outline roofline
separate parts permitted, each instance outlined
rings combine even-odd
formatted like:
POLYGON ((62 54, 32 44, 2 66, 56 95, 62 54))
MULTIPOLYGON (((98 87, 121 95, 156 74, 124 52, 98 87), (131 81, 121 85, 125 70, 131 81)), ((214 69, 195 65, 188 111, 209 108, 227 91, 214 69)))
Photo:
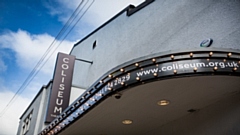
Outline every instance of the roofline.
POLYGON ((122 14, 126 11, 126 15, 129 16, 133 15, 135 13, 143 8, 154 1, 155 0, 145 0, 145 1, 136 7, 133 5, 131 5, 131 4, 122 10, 117 14, 107 21, 93 31, 89 34, 76 43, 74 45, 71 51, 70 50, 70 54, 71 54, 74 48, 89 37, 105 26, 116 18, 122 14))
POLYGON ((26 108, 24 112, 19 119, 23 119, 22 118, 29 109, 31 106, 35 101, 40 94, 41 94, 44 89, 45 88, 49 87, 49 85, 53 82, 52 78, 48 83, 47 85, 43 85, 40 90, 36 95, 32 101, 27 108, 26 108))

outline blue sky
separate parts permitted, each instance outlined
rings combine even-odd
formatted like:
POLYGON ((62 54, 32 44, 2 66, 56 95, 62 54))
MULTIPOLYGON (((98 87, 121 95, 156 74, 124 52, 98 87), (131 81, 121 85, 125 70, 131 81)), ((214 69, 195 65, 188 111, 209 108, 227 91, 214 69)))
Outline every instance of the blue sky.
MULTIPOLYGON (((7 30, 17 31, 20 28, 27 31, 31 32, 33 34, 39 34, 47 32, 49 34, 53 36, 55 36, 60 28, 62 27, 62 23, 58 21, 57 16, 50 16, 48 12, 41 12, 44 11, 48 11, 47 7, 43 7, 45 3, 47 6, 47 2, 45 2, 37 0, 23 0, 19 1, 15 0, 1 0, 0 6, 1 10, 0 15, 0 31, 1 33, 7 30)), ((57 6, 57 2, 50 2, 55 6, 57 6)))
MULTIPOLYGON (((81 1, 81 0, 61 0, 1 0, 0 3, 0 79, 0 111, 1 113, 12 98, 15 93, 20 87, 34 67, 56 36, 81 1)), ((43 85, 47 84, 52 77, 57 52, 69 53, 73 45, 82 38, 130 4, 137 5, 145 0, 140 0, 96 0, 67 37, 61 44, 38 73, 29 84, 26 88, 21 91, 6 110, 2 116, 0 113, 0 135, 9 135, 16 134, 19 120, 19 118, 23 112, 30 103, 42 86, 43 85)), ((85 7, 78 17, 82 14, 86 7, 90 5, 93 0, 87 0, 89 1, 84 1, 85 7)), ((55 42, 54 46, 59 45, 60 39, 55 42)))

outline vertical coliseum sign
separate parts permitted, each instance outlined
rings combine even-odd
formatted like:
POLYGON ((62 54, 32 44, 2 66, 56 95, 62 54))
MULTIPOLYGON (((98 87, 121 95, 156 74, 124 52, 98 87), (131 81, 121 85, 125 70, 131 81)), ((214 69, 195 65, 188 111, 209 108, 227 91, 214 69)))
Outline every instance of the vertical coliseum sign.
POLYGON ((70 93, 72 81, 73 69, 75 61, 75 56, 73 56, 61 53, 58 53, 57 61, 56 63, 55 70, 53 78, 53 83, 49 101, 48 106, 45 122, 50 122, 52 121, 68 107, 69 103, 70 93))

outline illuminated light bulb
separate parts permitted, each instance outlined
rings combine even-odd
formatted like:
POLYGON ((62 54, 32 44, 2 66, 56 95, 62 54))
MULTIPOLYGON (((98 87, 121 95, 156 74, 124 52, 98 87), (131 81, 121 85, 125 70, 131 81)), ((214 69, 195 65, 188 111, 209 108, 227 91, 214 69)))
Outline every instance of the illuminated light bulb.
POLYGON ((171 59, 174 59, 174 55, 171 55, 171 59))
POLYGON ((235 67, 234 66, 233 71, 236 71, 237 69, 237 67, 235 67))
POLYGON ((152 74, 156 77, 157 75, 157 73, 152 74))
POLYGON ((216 67, 214 67, 215 72, 218 68, 216 67))
POLYGON ((124 85, 124 82, 121 82, 121 85, 124 85))
POLYGON ((213 54, 213 52, 211 52, 210 51, 209 56, 212 56, 213 54))
POLYGON ((190 53, 190 57, 193 57, 193 53, 190 53))
POLYGON ((122 123, 126 125, 132 124, 134 122, 131 120, 123 120, 122 123))
POLYGON ((194 71, 196 72, 197 71, 197 67, 194 67, 194 71))
POLYGON ((224 62, 226 62, 226 59, 223 59, 224 62))
POLYGON ((177 72, 177 70, 172 71, 174 72, 175 75, 177 72))
POLYGON ((138 67, 140 65, 137 63, 135 63, 135 66, 138 67))
POLYGON ((113 76, 110 74, 107 76, 110 78, 113 76))
POLYGON ((106 88, 110 91, 113 89, 109 87, 110 88, 106 88))
POLYGON ((136 77, 136 80, 140 80, 140 78, 138 77, 136 77))
POLYGON ((160 100, 160 101, 156 103, 161 106, 166 106, 170 104, 170 101, 166 100, 160 100))
POLYGON ((122 72, 124 72, 124 69, 122 68, 119 70, 122 72))
POLYGON ((152 61, 155 62, 156 62, 156 59, 153 58, 152 61))
POLYGON ((228 56, 229 58, 232 54, 233 53, 228 53, 227 57, 228 56))
POLYGON ((95 98, 91 98, 92 101, 96 101, 96 99, 95 98))

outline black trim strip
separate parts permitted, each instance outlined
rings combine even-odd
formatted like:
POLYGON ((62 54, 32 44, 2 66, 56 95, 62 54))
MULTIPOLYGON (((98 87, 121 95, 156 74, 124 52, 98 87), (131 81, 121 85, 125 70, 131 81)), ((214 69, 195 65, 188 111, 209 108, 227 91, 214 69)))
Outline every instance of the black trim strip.
POLYGON ((134 8, 129 8, 127 12, 127 16, 130 16, 140 10, 154 1, 155 0, 146 0, 146 1, 142 3, 138 6, 134 8))

